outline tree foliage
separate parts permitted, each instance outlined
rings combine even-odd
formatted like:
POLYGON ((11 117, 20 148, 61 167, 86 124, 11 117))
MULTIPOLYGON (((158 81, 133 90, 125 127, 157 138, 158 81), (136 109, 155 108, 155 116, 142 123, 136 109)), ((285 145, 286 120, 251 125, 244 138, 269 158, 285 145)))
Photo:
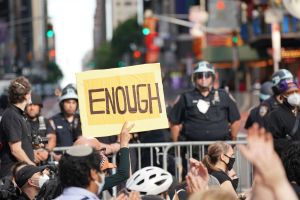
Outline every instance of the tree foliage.
POLYGON ((46 82, 51 83, 57 83, 63 78, 63 74, 59 66, 54 62, 49 62, 47 66, 48 70, 47 78, 46 82))
POLYGON ((136 17, 127 20, 119 25, 115 30, 111 42, 106 42, 96 50, 95 56, 96 68, 101 69, 105 69, 115 67, 117 67, 119 62, 122 58, 125 53, 131 53, 130 44, 134 44, 137 46, 141 46, 143 41, 142 27, 137 24, 137 20, 136 17))

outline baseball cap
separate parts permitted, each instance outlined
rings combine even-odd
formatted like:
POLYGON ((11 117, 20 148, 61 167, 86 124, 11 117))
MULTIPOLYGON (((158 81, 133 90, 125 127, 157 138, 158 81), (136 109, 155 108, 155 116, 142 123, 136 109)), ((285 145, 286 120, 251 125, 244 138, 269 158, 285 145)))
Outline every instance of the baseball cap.
POLYGON ((34 174, 38 172, 42 172, 46 167, 47 166, 39 167, 32 165, 27 165, 23 167, 16 173, 15 180, 15 181, 19 188, 21 188, 26 183, 28 179, 32 177, 33 175, 34 174))
POLYGON ((101 171, 103 171, 109 169, 115 168, 118 167, 114 164, 109 162, 108 158, 104 155, 101 155, 101 160, 100 167, 101 171))

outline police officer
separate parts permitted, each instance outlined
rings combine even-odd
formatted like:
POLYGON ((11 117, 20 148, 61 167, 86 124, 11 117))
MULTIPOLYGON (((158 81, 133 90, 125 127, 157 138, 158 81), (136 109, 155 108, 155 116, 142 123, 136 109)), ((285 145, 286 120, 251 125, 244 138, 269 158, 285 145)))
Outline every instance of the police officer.
POLYGON ((273 95, 269 98, 262 102, 259 106, 258 110, 261 121, 260 120, 261 125, 260 123, 261 126, 265 126, 266 116, 273 110, 277 109, 279 104, 283 103, 282 102, 281 96, 282 86, 284 85, 285 81, 291 81, 293 80, 293 76, 290 71, 289 71, 285 69, 281 69, 273 73, 272 77, 272 81, 273 85, 272 87, 273 95))
POLYGON ((55 132, 55 146, 59 147, 66 146, 72 146, 74 141, 80 136, 82 135, 81 128, 81 123, 79 115, 76 111, 77 111, 78 107, 78 99, 76 87, 71 84, 68 84, 62 91, 62 93, 59 99, 59 104, 61 111, 61 112, 57 114, 50 119, 50 123, 55 132))
POLYGON ((213 65, 205 61, 203 61, 198 63, 193 72, 192 79, 195 86, 194 90, 183 93, 172 109, 170 114, 171 130, 171 136, 173 141, 177 141, 180 134, 181 125, 182 123, 182 128, 181 133, 187 141, 207 141, 236 139, 240 123, 240 115, 236 103, 225 90, 212 88, 215 77, 215 71, 213 65))
POLYGON ((55 142, 55 134, 53 129, 49 122, 50 121, 41 115, 41 110, 43 106, 42 100, 40 96, 36 94, 32 93, 31 104, 26 105, 26 112, 28 119, 28 123, 30 124, 31 132, 31 139, 33 146, 35 150, 35 154, 37 159, 36 162, 45 161, 48 157, 48 152, 46 151, 50 151, 53 150, 48 147, 48 143, 50 143, 50 147, 53 142, 55 142), (44 148, 40 147, 45 147, 45 150, 44 148))
MULTIPOLYGON (((258 105, 250 110, 250 113, 246 121, 245 125, 245 129, 247 129, 252 126, 255 122, 259 124, 261 127, 263 124, 263 117, 266 113, 265 114, 265 109, 262 109, 260 105, 258 105)), ((272 96, 273 95, 272 86, 273 88, 273 83, 270 81, 266 81, 266 82, 262 84, 260 91, 259 97, 260 103, 266 100, 272 96)))
POLYGON ((278 139, 287 139, 300 140, 300 127, 299 129, 300 121, 299 109, 300 103, 300 97, 299 90, 296 83, 291 80, 286 80, 281 83, 280 90, 280 98, 282 102, 281 104, 278 104, 278 108, 270 112, 266 117, 266 126, 267 130, 271 132, 275 140, 278 139))

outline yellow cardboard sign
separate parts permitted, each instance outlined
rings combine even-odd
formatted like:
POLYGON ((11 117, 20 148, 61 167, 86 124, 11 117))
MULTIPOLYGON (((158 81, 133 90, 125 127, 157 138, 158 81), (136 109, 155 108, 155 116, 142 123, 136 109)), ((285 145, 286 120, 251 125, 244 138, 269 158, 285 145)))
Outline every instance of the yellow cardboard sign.
POLYGON ((120 133, 122 126, 125 121, 136 124, 131 132, 138 132, 157 129, 168 128, 168 122, 166 113, 164 95, 161 76, 160 64, 156 63, 154 64, 148 64, 132 66, 127 67, 102 70, 94 70, 78 73, 76 74, 80 113, 82 125, 82 132, 84 136, 98 137, 116 135, 120 133))

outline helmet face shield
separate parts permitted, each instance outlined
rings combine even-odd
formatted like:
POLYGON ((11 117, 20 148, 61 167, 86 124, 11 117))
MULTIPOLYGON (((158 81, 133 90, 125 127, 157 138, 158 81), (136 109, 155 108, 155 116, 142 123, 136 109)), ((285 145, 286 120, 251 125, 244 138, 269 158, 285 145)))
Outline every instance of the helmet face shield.
POLYGON ((202 79, 206 78, 207 79, 213 77, 213 73, 211 72, 201 72, 199 73, 195 73, 195 79, 202 79))

